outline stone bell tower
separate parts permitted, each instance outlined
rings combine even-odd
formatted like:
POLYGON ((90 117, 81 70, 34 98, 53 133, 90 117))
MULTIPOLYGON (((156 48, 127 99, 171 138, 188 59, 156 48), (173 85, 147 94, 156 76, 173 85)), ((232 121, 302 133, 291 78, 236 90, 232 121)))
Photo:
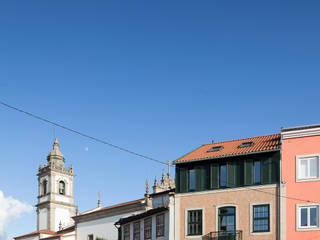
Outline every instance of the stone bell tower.
POLYGON ((38 175, 38 202, 36 206, 37 208, 37 230, 46 230, 57 231, 65 227, 72 225, 73 221, 71 217, 75 215, 75 210, 73 188, 73 182, 74 176, 73 169, 71 165, 67 168, 65 168, 65 159, 59 148, 58 138, 56 138, 53 145, 53 150, 47 155, 47 163, 43 166, 39 165, 38 175))

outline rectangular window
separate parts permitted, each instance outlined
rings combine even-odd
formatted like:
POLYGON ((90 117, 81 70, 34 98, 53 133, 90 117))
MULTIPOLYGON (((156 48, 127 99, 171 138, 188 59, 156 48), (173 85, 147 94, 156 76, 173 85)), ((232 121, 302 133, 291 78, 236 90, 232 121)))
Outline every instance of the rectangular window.
POLYGON ((220 187, 226 187, 227 185, 227 165, 225 164, 221 165, 220 166, 220 187))
POLYGON ((253 208, 253 232, 269 232, 270 230, 270 208, 268 204, 264 204, 266 205, 254 205, 253 208))
POLYGON ((91 234, 87 236, 87 239, 89 240, 93 240, 93 236, 94 238, 93 234, 91 234))
POLYGON ((319 226, 319 206, 313 205, 309 205, 311 206, 300 206, 299 209, 299 222, 298 226, 301 228, 318 228, 319 226))
POLYGON ((152 218, 148 218, 144 220, 144 239, 151 239, 152 237, 152 218))
POLYGON ((161 215, 157 215, 156 218, 156 237, 160 237, 164 236, 164 227, 165 229, 164 220, 164 214, 159 214, 161 215))
POLYGON ((254 160, 254 184, 260 184, 261 182, 261 164, 260 160, 256 160, 255 162, 254 160))
POLYGON ((194 235, 202 235, 202 210, 189 210, 187 213, 187 235, 191 236, 194 235))
POLYGON ((315 156, 305 156, 297 157, 297 179, 300 180, 319 179, 319 156, 317 155, 315 156))
POLYGON ((124 240, 130 240, 130 224, 128 224, 124 226, 124 240))
POLYGON ((140 240, 140 222, 136 222, 134 223, 133 234, 133 239, 136 240, 140 240))
POLYGON ((196 173, 196 170, 194 169, 190 169, 189 172, 189 190, 195 190, 195 185, 196 175, 195 177, 196 173))

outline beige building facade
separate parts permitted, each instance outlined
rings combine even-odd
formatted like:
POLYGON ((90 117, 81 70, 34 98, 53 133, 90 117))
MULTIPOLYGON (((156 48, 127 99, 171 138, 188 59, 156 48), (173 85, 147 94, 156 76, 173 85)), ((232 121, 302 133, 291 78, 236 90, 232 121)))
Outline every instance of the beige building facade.
POLYGON ((175 205, 176 220, 175 225, 180 226, 180 230, 175 232, 175 239, 201 239, 204 237, 211 237, 214 239, 218 236, 219 228, 219 209, 230 207, 235 209, 234 217, 235 229, 242 235, 234 239, 259 240, 273 240, 277 239, 277 235, 279 223, 277 213, 278 207, 278 203, 275 196, 278 191, 278 187, 274 184, 269 185, 223 190, 216 190, 193 193, 186 193, 176 194, 175 205), (257 233, 253 232, 253 210, 256 205, 260 206, 264 205, 269 206, 270 222, 269 231, 257 233), (188 236, 188 211, 201 210, 202 212, 202 234, 197 236, 188 236))

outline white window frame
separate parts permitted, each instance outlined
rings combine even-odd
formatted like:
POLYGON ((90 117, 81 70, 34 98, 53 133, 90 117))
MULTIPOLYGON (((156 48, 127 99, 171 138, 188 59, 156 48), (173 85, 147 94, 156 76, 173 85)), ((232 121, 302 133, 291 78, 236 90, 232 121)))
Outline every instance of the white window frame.
POLYGON ((251 203, 250 206, 250 234, 253 235, 267 235, 272 234, 272 230, 273 226, 272 227, 273 207, 272 202, 263 202, 259 203, 251 203), (265 232, 254 232, 253 229, 253 213, 254 215, 253 208, 254 206, 258 206, 261 205, 269 205, 269 231, 265 232))
POLYGON ((190 238, 190 239, 194 238, 198 238, 204 235, 205 231, 205 219, 204 212, 205 214, 204 208, 200 208, 202 207, 198 208, 193 208, 185 209, 185 238, 190 238), (188 235, 188 213, 189 211, 193 211, 194 210, 202 210, 202 235, 188 235))
MULTIPOLYGON (((310 154, 306 155, 302 155, 296 156, 296 182, 313 181, 319 181, 320 179, 320 154, 310 154), (300 166, 301 160, 304 160, 312 157, 317 157, 318 159, 318 177, 307 177, 301 178, 300 175, 300 166)), ((309 167, 308 170, 309 171, 310 171, 309 167)))
MULTIPOLYGON (((320 230, 320 203, 316 203, 312 204, 297 204, 296 207, 296 230, 299 231, 305 231, 320 230), (299 211, 303 208, 311 208, 313 207, 317 207, 318 209, 318 225, 316 226, 301 226, 301 211, 299 211)), ((307 220, 309 223, 310 215, 310 210, 308 210, 307 220)))

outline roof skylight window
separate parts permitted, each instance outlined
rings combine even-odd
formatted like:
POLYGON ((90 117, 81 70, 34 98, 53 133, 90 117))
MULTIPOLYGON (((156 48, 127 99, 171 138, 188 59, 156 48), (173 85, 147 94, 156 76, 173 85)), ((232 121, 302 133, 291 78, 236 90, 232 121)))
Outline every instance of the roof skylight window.
POLYGON ((255 143, 253 141, 249 141, 247 142, 243 142, 237 147, 240 148, 249 147, 253 145, 255 143))
POLYGON ((223 146, 215 146, 213 147, 206 152, 215 152, 219 151, 223 149, 223 146))

